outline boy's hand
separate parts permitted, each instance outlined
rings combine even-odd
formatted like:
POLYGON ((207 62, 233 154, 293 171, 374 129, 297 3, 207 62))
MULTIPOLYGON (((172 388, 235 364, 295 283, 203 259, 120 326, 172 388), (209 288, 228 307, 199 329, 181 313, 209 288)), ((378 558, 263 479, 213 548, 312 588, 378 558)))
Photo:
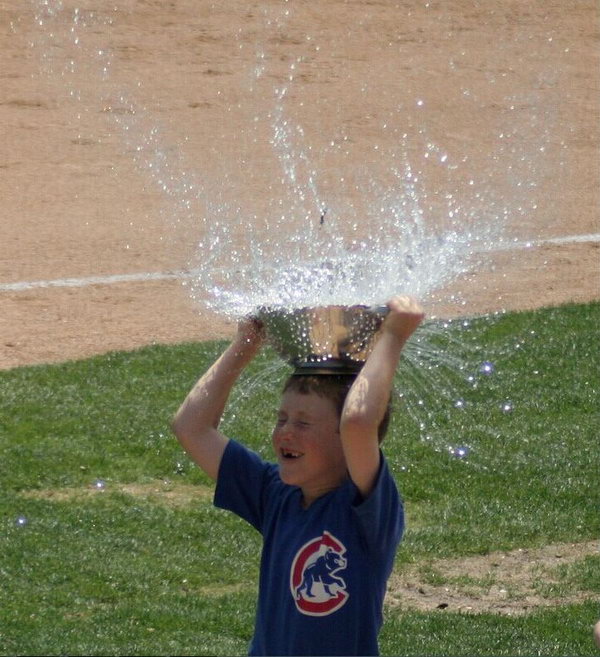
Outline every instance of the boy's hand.
POLYGON ((390 333, 403 342, 407 340, 417 328, 425 317, 423 309, 416 299, 409 296, 395 296, 387 304, 390 310, 382 326, 382 331, 390 333))
POLYGON ((237 341, 240 346, 246 348, 257 349, 261 346, 265 339, 264 327, 262 323, 256 319, 251 317, 247 317, 238 322, 237 341))

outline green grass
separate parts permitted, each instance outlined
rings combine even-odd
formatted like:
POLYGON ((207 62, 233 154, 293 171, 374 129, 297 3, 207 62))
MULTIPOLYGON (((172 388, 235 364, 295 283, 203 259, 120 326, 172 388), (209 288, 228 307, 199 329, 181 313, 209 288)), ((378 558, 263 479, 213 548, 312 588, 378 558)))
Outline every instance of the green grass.
POLYGON ((571 564, 563 564, 551 569, 546 569, 540 575, 537 585, 540 594, 551 597, 563 597, 575 591, 592 591, 598 596, 600 592, 600 554, 586 555, 583 559, 571 564))
MULTIPOLYGON (((170 418, 199 375, 224 347, 223 342, 147 348, 129 353, 113 353, 83 361, 0 372, 0 654, 132 654, 243 654, 252 633, 260 537, 236 518, 213 508, 205 495, 183 505, 124 492, 123 485, 152 486, 209 485, 207 478, 184 456, 169 430, 170 418), (103 492, 89 489, 97 478, 107 482, 103 492), (15 522, 20 515, 28 519, 22 527, 15 522)), ((397 377, 399 399, 385 450, 405 498, 409 525, 396 565, 421 564, 424 580, 440 578, 430 560, 565 542, 579 542, 599 538, 597 468, 599 303, 474 319, 468 326, 431 327, 427 344, 459 356, 460 370, 441 367, 435 355, 417 369, 405 361, 397 377), (495 372, 488 377, 477 370, 483 360, 494 361, 495 372), (455 458, 448 448, 468 445, 468 458, 455 458), (509 400, 512 411, 501 410, 509 400)), ((425 655, 594 655, 590 629, 600 612, 594 603, 584 602, 541 609, 525 616, 469 615, 446 611, 420 612, 390 607, 381 638, 382 654, 425 655)), ((268 350, 257 359, 233 395, 234 407, 225 418, 226 431, 268 456, 270 427, 287 368, 268 350)), ((547 585, 539 584, 540 594, 554 599, 574 590, 598 593, 598 557, 592 556, 554 569, 547 585)), ((415 342, 414 360, 424 361, 415 342)))
POLYGON ((380 646, 383 654, 410 656, 446 656, 450 655, 470 657, 475 655, 499 657, 504 656, 562 655, 577 656, 598 654, 591 638, 593 624, 598 616, 598 605, 594 603, 566 606, 540 611, 524 617, 511 617, 486 614, 472 615, 441 612, 426 613, 408 612, 400 614, 389 614, 380 639, 380 646))

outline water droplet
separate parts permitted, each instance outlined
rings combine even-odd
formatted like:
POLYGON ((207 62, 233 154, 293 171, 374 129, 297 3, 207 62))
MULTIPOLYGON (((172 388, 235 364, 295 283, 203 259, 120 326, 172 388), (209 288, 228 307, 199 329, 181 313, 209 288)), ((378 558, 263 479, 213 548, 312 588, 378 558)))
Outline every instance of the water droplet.
POLYGON ((495 367, 493 363, 489 361, 484 361, 480 366, 479 371, 484 374, 488 375, 493 373, 495 369, 495 367))
POLYGON ((471 449, 467 446, 457 446, 459 447, 451 448, 451 450, 450 450, 453 456, 457 458, 462 459, 466 458, 469 454, 471 449))

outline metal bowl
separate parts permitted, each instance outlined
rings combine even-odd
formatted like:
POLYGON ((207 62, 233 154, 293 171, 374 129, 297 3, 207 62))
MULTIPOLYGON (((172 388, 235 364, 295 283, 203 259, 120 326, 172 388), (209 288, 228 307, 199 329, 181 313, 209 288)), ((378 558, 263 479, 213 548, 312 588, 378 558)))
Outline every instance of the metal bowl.
POLYGON ((381 325, 388 311, 387 306, 375 307, 357 306, 328 306, 287 309, 267 307, 260 308, 255 317, 264 324, 267 340, 281 357, 295 367, 295 374, 353 374, 359 371, 370 353, 377 339, 381 325))

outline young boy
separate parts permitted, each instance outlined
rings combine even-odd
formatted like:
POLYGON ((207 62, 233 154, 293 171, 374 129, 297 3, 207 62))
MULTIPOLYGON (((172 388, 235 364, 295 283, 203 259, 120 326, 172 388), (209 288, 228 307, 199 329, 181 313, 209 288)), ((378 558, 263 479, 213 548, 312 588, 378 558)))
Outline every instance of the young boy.
POLYGON ((265 463, 259 456, 218 432, 218 425, 232 387, 242 371, 256 354, 263 340, 261 328, 251 321, 241 323, 235 340, 192 389, 174 419, 173 430, 192 459, 217 483, 214 504, 240 515, 263 535, 258 606, 250 655, 376 655, 386 583, 404 527, 402 502, 379 446, 381 425, 385 423, 394 375, 403 346, 425 316, 419 304, 409 297, 396 297, 388 303, 389 310, 378 339, 362 370, 351 380, 326 375, 292 376, 286 385, 272 438, 277 464, 265 463))

